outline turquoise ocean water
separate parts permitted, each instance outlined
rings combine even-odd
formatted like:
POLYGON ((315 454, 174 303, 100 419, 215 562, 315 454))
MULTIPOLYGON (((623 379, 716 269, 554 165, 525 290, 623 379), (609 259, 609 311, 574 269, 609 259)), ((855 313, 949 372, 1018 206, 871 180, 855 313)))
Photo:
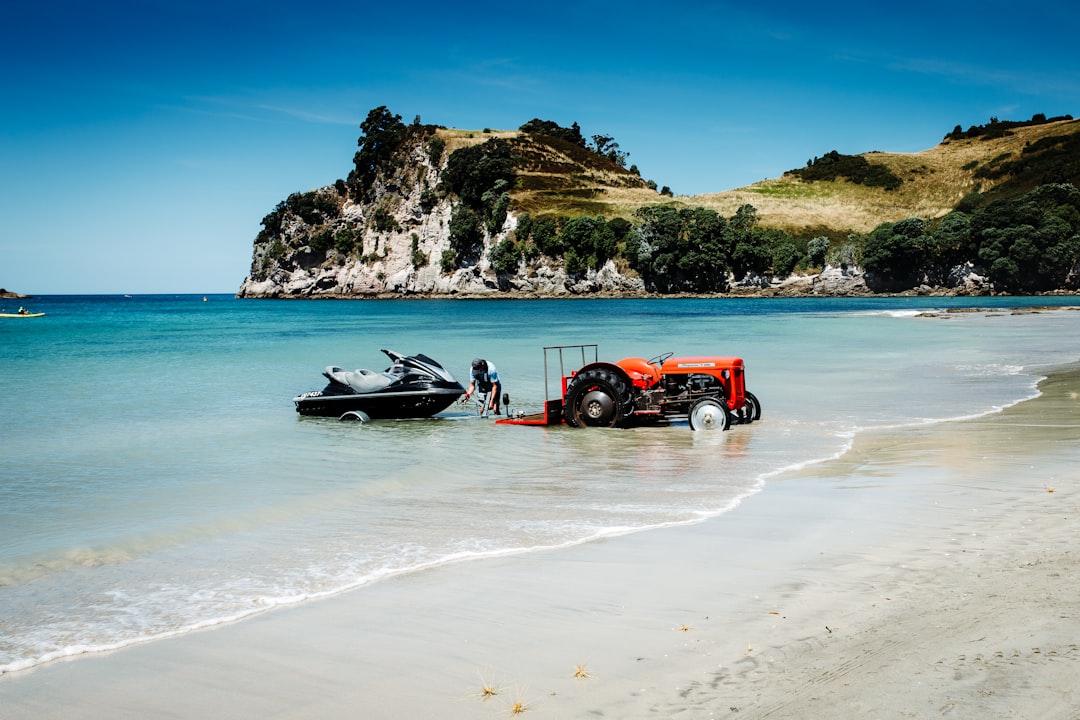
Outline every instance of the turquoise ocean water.
POLYGON ((1080 358, 1080 311, 1010 315, 1008 307, 1076 303, 1076 298, 452 301, 259 301, 193 296, 52 296, 24 302, 47 317, 0 321, 0 672, 182 633, 375 583, 383 578, 451 562, 466 562, 722 516, 784 472, 843 453, 860 430, 940 422, 988 413, 1033 396, 1041 371, 1080 358), (517 408, 535 410, 544 399, 543 345, 598 343, 602 359, 675 353, 738 355, 746 360, 748 385, 764 406, 762 422, 721 433, 694 433, 686 426, 612 430, 496 426, 456 405, 437 419, 359 424, 296 416, 291 397, 323 386, 324 366, 384 368, 383 348, 431 355, 466 382, 469 359, 480 354, 496 363, 517 408), (1001 314, 956 314, 944 319, 919 316, 920 311, 965 306, 1004 308, 1001 314))

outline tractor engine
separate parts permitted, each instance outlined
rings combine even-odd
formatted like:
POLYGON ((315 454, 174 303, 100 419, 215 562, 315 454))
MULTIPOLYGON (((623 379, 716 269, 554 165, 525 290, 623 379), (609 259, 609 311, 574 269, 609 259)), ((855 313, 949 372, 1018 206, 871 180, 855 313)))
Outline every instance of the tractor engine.
POLYGON ((710 396, 720 398, 726 405, 726 396, 725 389, 721 381, 712 375, 702 374, 688 374, 684 375, 664 375, 664 412, 669 413, 685 413, 693 402, 701 397, 710 396))

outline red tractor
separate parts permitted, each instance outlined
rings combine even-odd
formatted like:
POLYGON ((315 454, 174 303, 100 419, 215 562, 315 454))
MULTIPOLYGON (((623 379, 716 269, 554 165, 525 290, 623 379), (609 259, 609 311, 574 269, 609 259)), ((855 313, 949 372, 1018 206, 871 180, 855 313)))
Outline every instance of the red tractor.
POLYGON ((742 359, 734 357, 673 357, 671 352, 652 359, 627 358, 614 363, 598 361, 597 345, 544 347, 546 395, 544 412, 531 415, 514 414, 496 423, 542 425, 565 424, 575 427, 622 427, 686 419, 694 430, 716 429, 726 430, 734 423, 750 423, 760 418, 761 408, 757 398, 745 388, 745 373, 742 359), (549 357, 558 355, 561 396, 551 400, 548 387, 549 357), (580 350, 583 366, 567 375, 564 364, 566 354, 576 356, 580 350), (591 363, 586 357, 591 350, 591 363))

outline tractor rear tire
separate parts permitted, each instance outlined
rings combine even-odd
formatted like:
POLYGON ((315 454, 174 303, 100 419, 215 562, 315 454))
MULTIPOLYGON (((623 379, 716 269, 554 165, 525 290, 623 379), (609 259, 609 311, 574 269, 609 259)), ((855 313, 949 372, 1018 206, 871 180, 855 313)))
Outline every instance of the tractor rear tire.
POLYGON ((728 430, 731 423, 731 417, 725 404, 713 398, 702 398, 693 404, 688 413, 688 422, 693 431, 704 430, 728 430))
POLYGON ((567 424, 576 427, 616 427, 621 423, 632 408, 632 397, 629 386, 624 380, 615 374, 603 369, 594 369, 580 373, 573 379, 567 389, 564 413, 567 424))

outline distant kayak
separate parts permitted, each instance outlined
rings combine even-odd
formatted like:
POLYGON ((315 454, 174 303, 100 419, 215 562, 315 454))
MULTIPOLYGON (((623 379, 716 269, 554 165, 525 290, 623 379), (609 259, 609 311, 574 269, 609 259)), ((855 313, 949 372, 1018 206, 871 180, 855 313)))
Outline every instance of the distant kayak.
POLYGON ((41 312, 39 313, 0 313, 0 318, 34 318, 41 317, 45 315, 45 313, 41 312))

